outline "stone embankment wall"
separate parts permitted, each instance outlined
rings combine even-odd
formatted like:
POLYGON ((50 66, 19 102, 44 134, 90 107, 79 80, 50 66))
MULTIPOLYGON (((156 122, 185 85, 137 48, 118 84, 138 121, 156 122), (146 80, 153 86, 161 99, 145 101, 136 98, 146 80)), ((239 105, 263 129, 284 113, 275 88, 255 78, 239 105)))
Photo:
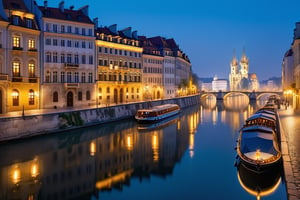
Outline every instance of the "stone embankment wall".
POLYGON ((17 139, 58 132, 100 124, 128 118, 133 118, 138 109, 146 108, 153 106, 169 103, 177 103, 182 108, 198 104, 200 103, 200 98, 198 94, 193 96, 183 97, 179 98, 136 103, 126 104, 122 104, 114 106, 69 111, 65 112, 47 113, 34 115, 18 116, 14 117, 0 118, 0 141, 4 141, 17 139))

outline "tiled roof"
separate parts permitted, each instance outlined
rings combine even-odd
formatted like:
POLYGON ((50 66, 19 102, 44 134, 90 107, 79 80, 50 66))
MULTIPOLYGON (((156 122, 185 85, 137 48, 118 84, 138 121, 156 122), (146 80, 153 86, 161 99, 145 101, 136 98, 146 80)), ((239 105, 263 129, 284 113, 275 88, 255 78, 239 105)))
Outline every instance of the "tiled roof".
POLYGON ((45 8, 44 6, 39 6, 39 8, 43 14, 43 18, 44 17, 56 19, 62 20, 73 21, 77 22, 93 24, 92 20, 81 11, 82 10, 65 9, 62 11, 61 12, 60 8, 53 8, 49 7, 45 8))

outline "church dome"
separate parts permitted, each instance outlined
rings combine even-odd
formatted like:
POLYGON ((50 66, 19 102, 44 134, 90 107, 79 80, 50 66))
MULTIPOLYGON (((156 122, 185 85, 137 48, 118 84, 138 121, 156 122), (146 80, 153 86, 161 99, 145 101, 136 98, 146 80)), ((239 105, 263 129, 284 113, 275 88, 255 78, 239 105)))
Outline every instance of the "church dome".
POLYGON ((254 73, 250 75, 250 79, 252 80, 257 79, 257 75, 254 73))

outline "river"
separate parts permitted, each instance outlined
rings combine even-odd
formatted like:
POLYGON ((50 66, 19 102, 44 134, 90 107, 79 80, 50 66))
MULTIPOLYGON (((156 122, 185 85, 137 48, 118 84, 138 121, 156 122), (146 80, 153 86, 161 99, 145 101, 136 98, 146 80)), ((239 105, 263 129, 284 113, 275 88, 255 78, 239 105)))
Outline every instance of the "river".
POLYGON ((238 132, 244 121, 248 117, 262 105, 258 102, 250 103, 242 96, 233 96, 222 102, 218 102, 213 98, 208 97, 199 105, 183 109, 180 115, 154 127, 139 125, 132 119, 50 135, 2 143, 0 147, 0 168, 1 172, 0 199, 24 199, 28 200, 39 199, 55 200, 62 199, 118 200, 137 199, 149 200, 176 199, 208 199, 212 200, 229 199, 247 200, 252 199, 279 200, 286 200, 286 189, 281 170, 274 172, 271 178, 262 177, 244 169, 235 167, 236 153, 235 149, 238 132))

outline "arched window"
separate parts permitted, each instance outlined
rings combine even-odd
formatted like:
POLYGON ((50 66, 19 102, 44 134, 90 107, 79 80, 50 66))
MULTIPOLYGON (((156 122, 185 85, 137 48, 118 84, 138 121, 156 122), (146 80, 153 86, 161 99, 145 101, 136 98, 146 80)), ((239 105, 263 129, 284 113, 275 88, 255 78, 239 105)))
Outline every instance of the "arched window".
POLYGON ((82 92, 80 90, 78 93, 78 101, 82 101, 82 92))
POLYGON ((19 106, 19 92, 17 90, 13 90, 12 92, 12 96, 13 106, 19 106))
POLYGON ((56 92, 53 92, 53 102, 58 102, 58 92, 54 91, 56 92))
POLYGON ((34 105, 35 101, 35 99, 34 96, 35 98, 34 91, 35 90, 30 89, 29 92, 29 105, 34 105))
POLYGON ((106 92, 109 93, 110 93, 110 88, 108 86, 106 92))
POLYGON ((21 65, 19 60, 15 59, 13 62, 13 77, 20 77, 20 67, 21 65))
POLYGON ((86 94, 86 100, 90 100, 91 99, 90 92, 91 91, 87 91, 86 94))

